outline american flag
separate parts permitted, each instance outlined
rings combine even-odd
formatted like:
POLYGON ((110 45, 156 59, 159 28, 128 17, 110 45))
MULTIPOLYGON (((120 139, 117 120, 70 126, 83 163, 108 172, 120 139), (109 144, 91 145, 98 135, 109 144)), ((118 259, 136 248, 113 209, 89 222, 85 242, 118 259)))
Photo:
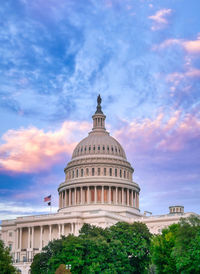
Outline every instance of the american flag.
POLYGON ((48 196, 44 198, 44 202, 51 201, 51 195, 48 196))

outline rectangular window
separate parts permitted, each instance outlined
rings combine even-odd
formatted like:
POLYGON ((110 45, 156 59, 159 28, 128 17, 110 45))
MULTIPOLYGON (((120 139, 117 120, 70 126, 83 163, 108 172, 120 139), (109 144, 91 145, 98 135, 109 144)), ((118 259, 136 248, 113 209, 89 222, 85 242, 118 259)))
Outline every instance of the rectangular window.
POLYGON ((106 168, 104 168, 104 176, 106 176, 106 168))
POLYGON ((120 177, 122 177, 122 170, 120 170, 120 177))
POLYGON ((76 171, 76 177, 78 177, 78 168, 76 171))
POLYGON ((115 169, 115 177, 117 177, 117 169, 115 169))
POLYGON ((89 169, 87 167, 86 172, 87 177, 89 174, 89 169))
POLYGON ((9 232, 9 237, 12 237, 12 232, 9 232))
POLYGON ((81 169, 81 177, 83 177, 83 169, 81 169))
POLYGON ((112 168, 110 168, 110 176, 112 176, 112 168))
POLYGON ((96 175, 95 174, 95 170, 96 169, 92 168, 92 176, 96 175))
POLYGON ((98 168, 98 176, 100 176, 100 168, 98 168))
POLYGON ((124 171, 124 178, 126 178, 126 171, 124 171))

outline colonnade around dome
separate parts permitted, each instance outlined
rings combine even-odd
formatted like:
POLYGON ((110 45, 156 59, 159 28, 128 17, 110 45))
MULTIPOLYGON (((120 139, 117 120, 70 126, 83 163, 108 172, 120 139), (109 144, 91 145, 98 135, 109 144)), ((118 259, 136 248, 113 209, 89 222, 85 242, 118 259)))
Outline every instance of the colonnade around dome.
POLYGON ((119 205, 133 207, 139 209, 139 194, 134 190, 129 188, 112 186, 108 185, 109 186, 92 186, 74 187, 64 190, 59 193, 59 209, 62 209, 66 207, 79 205, 100 204, 106 204, 119 205))

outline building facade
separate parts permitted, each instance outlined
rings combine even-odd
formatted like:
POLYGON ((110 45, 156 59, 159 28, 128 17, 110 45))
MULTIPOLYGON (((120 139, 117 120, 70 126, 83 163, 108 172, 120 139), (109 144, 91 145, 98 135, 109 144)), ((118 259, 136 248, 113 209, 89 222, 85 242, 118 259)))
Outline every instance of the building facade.
POLYGON ((184 213, 183 207, 179 206, 170 207, 170 213, 165 215, 157 216, 149 216, 140 213, 139 206, 139 198, 140 188, 138 184, 132 180, 134 169, 127 160, 124 150, 117 140, 110 136, 105 127, 105 121, 106 117, 102 111, 101 106, 101 99, 98 95, 96 113, 92 116, 93 122, 93 128, 86 138, 79 143, 74 150, 71 161, 67 165, 65 169, 65 181, 60 184, 58 188, 59 198, 59 208, 57 213, 51 214, 21 217, 11 220, 2 221, 0 236, 6 245, 10 247, 13 258, 14 264, 22 273, 29 273, 30 265, 33 259, 34 255, 41 251, 51 240, 58 239, 63 235, 73 234, 78 235, 80 229, 84 223, 87 223, 105 228, 114 224, 120 221, 129 222, 140 221, 146 223, 152 233, 159 233, 163 228, 179 221, 180 217, 188 217, 191 213, 184 213))

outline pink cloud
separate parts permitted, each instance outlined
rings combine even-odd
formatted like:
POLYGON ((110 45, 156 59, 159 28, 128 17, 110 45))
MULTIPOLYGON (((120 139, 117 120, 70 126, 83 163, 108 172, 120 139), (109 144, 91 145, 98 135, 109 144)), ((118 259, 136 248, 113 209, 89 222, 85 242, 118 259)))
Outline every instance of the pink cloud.
POLYGON ((191 54, 196 54, 200 53, 200 37, 196 37, 198 38, 196 40, 192 40, 174 39, 168 39, 164 41, 160 44, 153 47, 153 50, 157 50, 163 49, 176 44, 179 45, 185 49, 185 51, 191 54))
POLYGON ((26 129, 12 130, 7 131, 2 137, 4 143, 0 145, 0 170, 4 170, 8 171, 29 173, 32 172, 36 172, 48 168, 62 160, 65 155, 71 155, 72 151, 76 144, 78 137, 83 137, 90 128, 89 124, 85 122, 80 123, 71 121, 67 121, 62 124, 61 128, 54 131, 46 131, 42 130, 35 127, 31 127, 26 129))
POLYGON ((149 15, 149 19, 153 20, 154 23, 151 29, 154 31, 157 30, 161 29, 167 25, 168 23, 167 19, 166 17, 170 15, 172 12, 172 10, 170 9, 164 9, 157 11, 154 15, 150 16, 149 15))
POLYGON ((180 151, 186 148, 190 141, 195 139, 198 140, 200 136, 200 120, 190 114, 183 116, 180 111, 175 111, 167 120, 162 113, 157 116, 154 120, 146 119, 139 122, 137 121, 133 121, 114 133, 115 137, 120 140, 122 144, 124 144, 126 151, 131 151, 131 154, 143 155, 147 155, 153 151, 156 152, 160 152, 171 151, 175 152, 180 151))

